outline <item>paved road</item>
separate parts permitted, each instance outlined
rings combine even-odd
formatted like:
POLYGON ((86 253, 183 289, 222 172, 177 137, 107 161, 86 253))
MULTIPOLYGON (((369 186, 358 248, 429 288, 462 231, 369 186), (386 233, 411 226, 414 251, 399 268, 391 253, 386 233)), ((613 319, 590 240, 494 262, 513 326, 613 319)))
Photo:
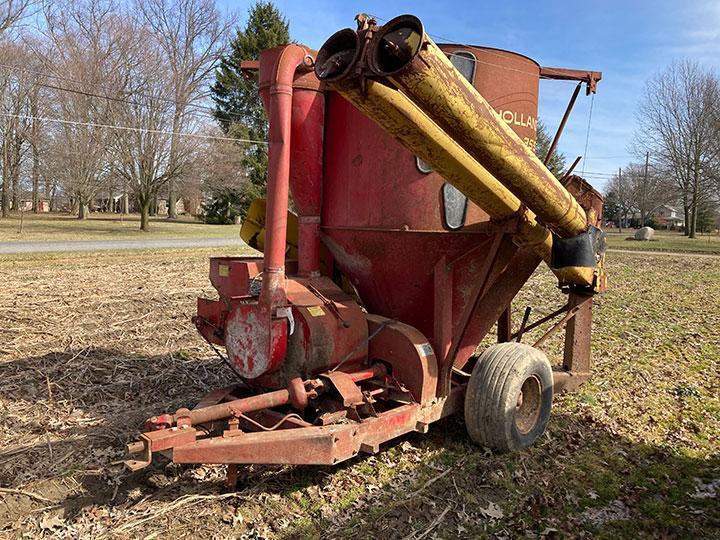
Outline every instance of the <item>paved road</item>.
MULTIPOLYGON (((42 241, 28 242, 0 242, 0 255, 7 254, 40 253, 45 252, 72 252, 118 250, 158 249, 216 247, 231 246, 245 246, 244 242, 238 238, 183 238, 179 239, 125 240, 77 241, 58 241, 46 242, 42 241)), ((611 253, 624 253, 646 255, 653 255, 676 257, 717 257, 717 254, 708 254, 677 252, 634 250, 607 249, 611 253)))
POLYGON ((0 255, 5 254, 39 253, 44 252, 68 252, 91 251, 119 250, 157 249, 218 247, 227 246, 245 246, 244 242, 238 238, 182 238, 180 239, 124 240, 76 241, 59 241, 47 242, 43 241, 29 242, 0 242, 0 255))

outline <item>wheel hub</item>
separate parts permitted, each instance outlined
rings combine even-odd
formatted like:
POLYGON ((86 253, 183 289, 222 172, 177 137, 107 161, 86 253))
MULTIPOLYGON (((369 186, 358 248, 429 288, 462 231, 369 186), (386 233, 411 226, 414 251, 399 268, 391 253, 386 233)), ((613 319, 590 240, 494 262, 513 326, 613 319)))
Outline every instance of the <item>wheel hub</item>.
POLYGON ((531 431, 536 424, 540 416, 542 397, 542 390, 540 380, 534 375, 525 380, 518 396, 515 414, 515 423, 517 428, 520 433, 525 434, 531 431))

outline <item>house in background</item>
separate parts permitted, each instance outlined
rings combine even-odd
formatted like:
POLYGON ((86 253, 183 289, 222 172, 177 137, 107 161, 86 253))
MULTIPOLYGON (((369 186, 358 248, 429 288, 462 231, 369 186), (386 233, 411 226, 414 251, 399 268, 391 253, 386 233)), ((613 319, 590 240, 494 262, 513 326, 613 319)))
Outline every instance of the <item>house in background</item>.
MULTIPOLYGON (((165 198, 159 198, 157 204, 157 215, 164 216, 168 215, 169 201, 165 198)), ((186 214, 184 202, 182 198, 179 198, 176 203, 176 211, 178 215, 186 214)))
MULTIPOLYGON (((32 193, 30 192, 23 192, 19 202, 19 206, 18 209, 23 212, 29 212, 33 210, 32 193)), ((50 211, 50 202, 41 193, 38 198, 38 212, 42 213, 46 213, 50 211)))
POLYGON ((665 204, 656 208, 652 213, 652 217, 659 228, 670 230, 682 230, 685 225, 684 212, 678 212, 675 207, 665 204))

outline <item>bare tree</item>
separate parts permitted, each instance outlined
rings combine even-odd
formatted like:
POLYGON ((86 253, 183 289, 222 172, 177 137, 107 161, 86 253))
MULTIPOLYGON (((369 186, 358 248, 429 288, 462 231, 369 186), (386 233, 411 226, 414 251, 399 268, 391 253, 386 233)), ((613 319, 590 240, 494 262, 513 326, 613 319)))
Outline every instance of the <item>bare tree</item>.
POLYGON ((130 49, 137 38, 132 27, 111 0, 69 0, 61 4, 56 3, 46 9, 47 32, 53 46, 54 57, 48 60, 48 68, 62 76, 61 85, 53 78, 51 86, 54 112, 66 122, 57 125, 52 142, 54 173, 71 199, 80 219, 87 217, 89 206, 97 193, 110 178, 111 148, 114 133, 106 127, 113 119, 113 102, 125 98, 130 49))
MULTIPOLYGON (((8 217, 11 207, 15 210, 19 209, 21 197, 21 168, 27 151, 31 122, 29 106, 29 100, 34 84, 30 75, 23 71, 15 70, 4 71, 0 84, 0 95, 2 114, 0 121, 0 133, 2 137, 2 187, 0 197, 3 217, 8 217)), ((22 43, 6 42, 0 52, 0 57, 11 57, 18 63, 28 62, 29 53, 22 43)))
MULTIPOLYGON (((123 178, 134 194, 141 211, 141 230, 149 231, 149 218, 151 206, 170 179, 177 176, 180 163, 171 159, 172 136, 168 134, 172 131, 174 112, 172 74, 161 49, 156 46, 143 29, 138 29, 139 39, 133 53, 135 57, 127 84, 127 90, 132 99, 113 103, 114 122, 130 129, 114 131, 115 166, 117 174, 123 178)), ((185 144, 181 140, 176 144, 185 144)))
POLYGON ((649 81, 640 105, 638 114, 639 128, 635 136, 635 147, 643 153, 649 151, 659 167, 671 171, 672 177, 682 200, 685 214, 686 232, 691 238, 695 237, 698 208, 706 195, 709 173, 718 157, 718 146, 716 142, 716 132, 713 120, 720 93, 720 86, 716 75, 690 59, 674 63, 649 81))
POLYGON ((0 60, 7 69, 0 70, 0 170, 2 174, 0 206, 4 215, 19 204, 22 189, 32 188, 33 209, 38 212, 42 191, 54 210, 60 194, 66 196, 80 219, 86 217, 94 200, 101 196, 103 209, 114 210, 116 205, 104 203, 122 193, 122 210, 127 213, 130 191, 142 213, 141 227, 147 230, 150 207, 168 189, 169 214, 174 217, 180 185, 193 190, 196 199, 212 164, 198 156, 202 145, 186 136, 205 129, 212 120, 207 103, 210 79, 225 47, 233 21, 219 12, 214 0, 97 0, 0 0, 0 60), (12 39, 2 38, 2 31, 11 30, 32 13, 32 5, 40 6, 44 20, 31 31, 10 32, 12 39))
POLYGON ((630 164, 626 167, 624 172, 629 189, 629 194, 632 206, 640 213, 640 226, 644 226, 651 215, 660 205, 673 201, 676 197, 676 191, 672 182, 668 178, 668 171, 662 171, 650 166, 647 160, 645 164, 630 164))
POLYGON ((623 225, 627 225, 628 216, 633 210, 633 191, 631 183, 626 173, 619 169, 618 174, 613 177, 608 184, 606 190, 606 204, 612 205, 613 214, 615 215, 620 232, 622 232, 623 225))
POLYGON ((177 181, 187 160, 181 155, 179 137, 175 133, 187 128, 198 112, 197 104, 207 96, 208 81, 224 50, 232 22, 221 15, 213 0, 136 0, 137 9, 143 21, 150 30, 150 38, 158 44, 171 71, 171 81, 173 105, 171 144, 168 169, 176 172, 168 180, 168 217, 176 218, 177 181))
POLYGON ((40 212, 40 199, 41 193, 40 186, 42 170, 41 161, 41 154, 46 141, 47 127, 44 123, 43 117, 46 111, 46 105, 50 97, 43 89, 43 79, 42 75, 43 63, 47 56, 47 41, 25 36, 24 42, 28 50, 28 58, 25 64, 26 73, 31 79, 27 100, 31 126, 27 138, 31 154, 31 164, 30 168, 32 200, 32 211, 36 213, 40 212))
POLYGON ((0 0, 0 35, 14 26, 25 17, 33 6, 38 3, 37 0, 0 0))

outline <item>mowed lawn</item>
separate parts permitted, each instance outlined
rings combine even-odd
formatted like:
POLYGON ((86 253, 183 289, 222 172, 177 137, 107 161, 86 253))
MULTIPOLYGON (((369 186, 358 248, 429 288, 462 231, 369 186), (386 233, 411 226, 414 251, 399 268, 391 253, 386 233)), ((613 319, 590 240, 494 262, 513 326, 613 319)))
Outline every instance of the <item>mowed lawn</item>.
POLYGON ((53 241, 97 240, 130 240, 174 238, 237 238, 239 234, 239 225, 207 225, 191 216, 182 216, 175 220, 169 220, 165 217, 151 217, 150 232, 140 231, 139 215, 134 214, 128 215, 94 213, 84 220, 79 220, 74 216, 67 214, 35 214, 28 212, 22 216, 22 231, 20 213, 14 213, 8 218, 0 219, 0 242, 53 241))
MULTIPOLYGON (((522 538, 718 538, 720 534, 720 323, 720 258, 610 253, 608 259, 610 291, 596 298, 593 342, 594 378, 576 394, 556 396, 549 430, 533 448, 512 455, 493 455, 469 443, 460 416, 432 425, 428 435, 412 434, 386 446, 376 456, 362 456, 335 467, 254 466, 241 468, 238 491, 226 492, 222 466, 176 466, 159 459, 152 467, 132 474, 118 464, 126 444, 149 415, 195 404, 209 390, 227 385, 234 377, 197 334, 191 322, 197 296, 214 292, 207 279, 207 256, 244 252, 236 249, 118 253, 45 257, 15 257, 0 261, 0 484, 0 537, 179 538, 188 537, 301 538, 522 538)), ((550 271, 541 267, 513 303, 516 327, 526 305, 534 306, 533 321, 564 302, 550 271)), ((561 338, 557 335, 547 342, 545 350, 554 362, 561 359, 561 338)), ((523 340, 532 343, 546 328, 539 328, 523 340)))
POLYGON ((720 234, 716 233, 697 234, 696 239, 691 239, 678 232, 670 231, 656 231, 652 241, 634 241, 635 230, 625 228, 621 234, 617 229, 605 229, 608 246, 612 249, 662 251, 669 251, 699 253, 720 254, 720 234))

